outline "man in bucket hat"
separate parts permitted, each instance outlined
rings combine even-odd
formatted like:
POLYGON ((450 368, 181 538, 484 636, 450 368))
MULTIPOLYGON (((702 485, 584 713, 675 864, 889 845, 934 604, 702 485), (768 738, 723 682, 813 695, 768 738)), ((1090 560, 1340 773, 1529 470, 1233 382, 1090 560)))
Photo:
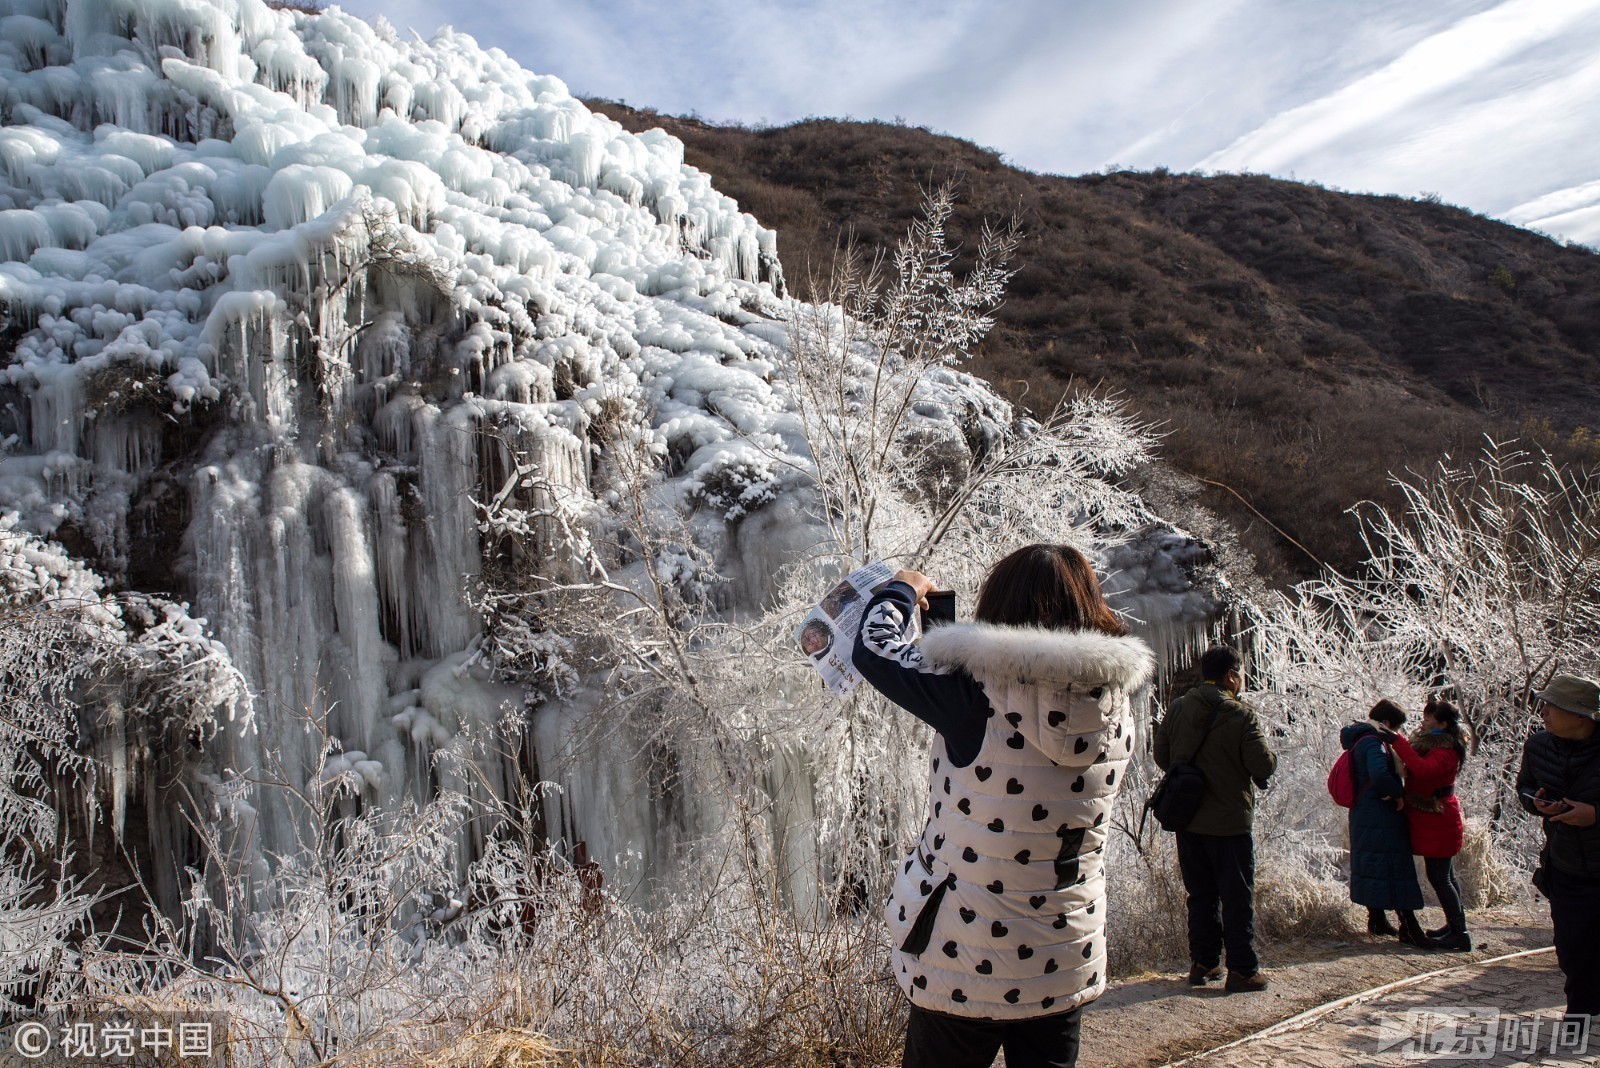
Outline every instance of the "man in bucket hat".
POLYGON ((1595 810, 1600 800, 1600 683, 1572 674, 1558 674, 1534 697, 1545 727, 1527 740, 1516 783, 1523 808, 1543 818, 1546 839, 1534 883, 1549 898, 1558 963, 1564 974, 1568 1016, 1589 1019, 1600 1013, 1600 833, 1595 810))

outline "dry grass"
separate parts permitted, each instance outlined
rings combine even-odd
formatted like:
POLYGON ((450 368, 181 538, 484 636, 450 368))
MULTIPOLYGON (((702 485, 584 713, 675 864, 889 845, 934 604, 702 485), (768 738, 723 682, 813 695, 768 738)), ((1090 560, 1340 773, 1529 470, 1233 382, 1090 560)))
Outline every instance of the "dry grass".
POLYGON ((1354 933, 1348 887, 1343 883, 1315 877, 1293 858, 1274 857, 1258 867, 1256 882, 1256 928, 1263 939, 1274 942, 1290 942, 1314 939, 1343 939, 1354 933))
POLYGON ((1526 876, 1510 865, 1493 849, 1487 823, 1480 819, 1469 819, 1466 824, 1463 847, 1454 862, 1454 869, 1460 886, 1465 907, 1472 909, 1490 908, 1510 904, 1518 899, 1518 883, 1525 882, 1526 876))
POLYGON ((492 1030, 466 1035, 440 1050, 417 1061, 422 1068, 558 1068, 573 1063, 570 1051, 552 1042, 548 1037, 537 1032, 523 1029, 492 1030))

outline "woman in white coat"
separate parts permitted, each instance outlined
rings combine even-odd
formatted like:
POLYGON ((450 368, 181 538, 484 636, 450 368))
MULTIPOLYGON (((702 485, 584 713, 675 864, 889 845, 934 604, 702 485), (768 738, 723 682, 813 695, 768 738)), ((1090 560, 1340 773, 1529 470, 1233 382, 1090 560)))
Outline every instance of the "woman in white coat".
POLYGON ((893 971, 911 1003, 903 1064, 909 1068, 984 1068, 1003 1046, 1009 1068, 1069 1068, 1077 1059, 1081 1007, 1103 992, 1106 981, 1104 852, 1111 811, 1134 744, 1129 695, 1148 681, 1154 657, 1107 605, 1089 562, 1072 547, 1040 544, 1019 549, 994 565, 980 588, 974 623, 940 625, 915 644, 907 640, 914 612, 935 584, 919 572, 902 571, 875 593, 867 608, 852 660, 867 682, 937 731, 930 755, 930 814, 923 834, 898 869, 885 914, 895 944, 893 971))

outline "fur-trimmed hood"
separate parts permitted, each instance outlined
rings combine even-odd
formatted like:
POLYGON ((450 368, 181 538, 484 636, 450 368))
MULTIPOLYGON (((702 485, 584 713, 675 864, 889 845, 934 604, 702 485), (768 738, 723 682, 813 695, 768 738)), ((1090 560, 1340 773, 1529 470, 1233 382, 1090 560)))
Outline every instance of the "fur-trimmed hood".
POLYGON ((931 630, 917 644, 928 661, 937 666, 964 670, 976 677, 997 677, 1028 685, 1056 686, 1077 683, 1104 685, 1120 690, 1134 690, 1146 683, 1154 670, 1154 655, 1142 640, 1131 637, 1115 637, 1096 631, 1066 631, 974 623, 945 625, 931 630))

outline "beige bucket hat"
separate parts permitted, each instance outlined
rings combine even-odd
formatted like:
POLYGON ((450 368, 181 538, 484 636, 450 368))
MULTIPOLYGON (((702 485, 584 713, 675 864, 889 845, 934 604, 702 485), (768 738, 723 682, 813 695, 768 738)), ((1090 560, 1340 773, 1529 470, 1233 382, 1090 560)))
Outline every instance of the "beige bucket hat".
POLYGON ((1600 721, 1600 683, 1580 676, 1562 673, 1554 676, 1544 690, 1535 694, 1536 699, 1564 710, 1600 721))

